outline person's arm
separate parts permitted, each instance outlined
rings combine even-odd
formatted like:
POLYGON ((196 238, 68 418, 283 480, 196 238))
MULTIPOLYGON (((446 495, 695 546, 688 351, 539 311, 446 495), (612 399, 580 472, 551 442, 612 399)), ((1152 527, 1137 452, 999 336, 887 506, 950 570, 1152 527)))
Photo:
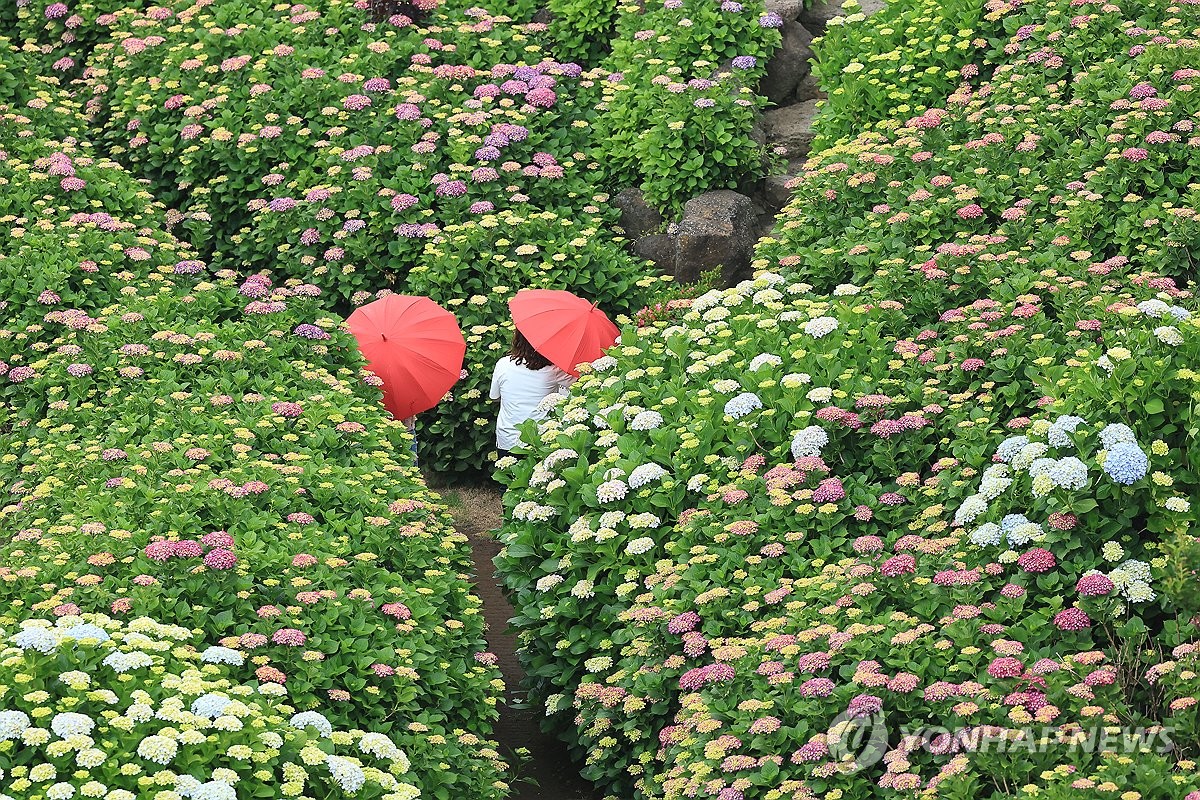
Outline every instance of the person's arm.
POLYGON ((577 378, 560 369, 557 368, 559 373, 556 382, 560 393, 566 394, 570 388, 577 380, 577 378))
POLYGON ((501 381, 504 361, 502 360, 496 364, 494 371, 489 395, 491 400, 499 400, 501 396, 501 381))

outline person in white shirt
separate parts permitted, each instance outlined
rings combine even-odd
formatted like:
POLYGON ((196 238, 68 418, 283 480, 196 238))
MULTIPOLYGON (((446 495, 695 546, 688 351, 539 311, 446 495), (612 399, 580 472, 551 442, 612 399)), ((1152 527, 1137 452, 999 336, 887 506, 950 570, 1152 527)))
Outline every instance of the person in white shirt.
POLYGON ((497 421, 496 444, 500 457, 507 455, 521 443, 517 426, 528 419, 541 419, 546 413, 539 410, 539 405, 550 394, 565 391, 577 379, 556 366, 535 350, 519 331, 515 331, 510 352, 497 363, 491 385, 490 398, 501 402, 497 421))

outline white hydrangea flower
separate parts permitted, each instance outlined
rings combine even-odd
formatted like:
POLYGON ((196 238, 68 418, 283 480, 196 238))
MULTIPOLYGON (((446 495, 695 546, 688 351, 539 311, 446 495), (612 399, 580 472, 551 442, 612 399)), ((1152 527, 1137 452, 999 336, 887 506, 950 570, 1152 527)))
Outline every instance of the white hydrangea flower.
POLYGON ((1026 470, 1032 463, 1046 454, 1049 448, 1044 442, 1033 442, 1026 445, 1012 460, 1011 464, 1014 470, 1021 471, 1026 470))
POLYGON ((214 719, 224 714, 232 701, 224 695, 212 693, 208 693, 196 698, 191 705, 192 713, 208 719, 214 719))
POLYGON ((1172 326, 1160 326, 1155 328, 1153 332, 1156 338, 1164 344, 1171 346, 1177 346, 1183 344, 1184 338, 1178 329, 1172 326))
POLYGON ((244 663, 244 656, 237 651, 229 648, 217 646, 210 646, 201 654, 201 659, 204 663, 221 664, 240 666, 244 663))
POLYGON ((1030 522, 1026 522, 1016 526, 1007 533, 1007 539, 1010 546, 1019 547, 1027 544, 1031 542, 1040 541, 1045 538, 1044 530, 1038 524, 1030 522))
POLYGON ((1153 318, 1161 318, 1167 315, 1170 310, 1170 305, 1162 300, 1156 299, 1150 299, 1137 304, 1137 309, 1144 314, 1153 318))
POLYGON ((143 668, 151 666, 154 662, 152 657, 145 653, 136 650, 127 653, 118 651, 111 652, 101 663, 109 667, 120 675, 131 670, 143 668))
POLYGON ((637 466, 629 475, 628 484, 632 489, 637 489, 647 485, 653 481, 667 475, 668 471, 656 462, 637 466))
POLYGON ((1058 488, 1070 490, 1080 490, 1086 487, 1088 483, 1088 469, 1086 464, 1078 458, 1071 456, 1057 461, 1048 474, 1058 488))
POLYGON ((652 550, 655 544, 652 538, 646 537, 642 537, 629 542, 626 548, 626 553, 633 555, 640 555, 652 550))
POLYGON ((692 492, 698 492, 703 489, 709 478, 708 474, 702 473, 698 473, 689 478, 687 485, 688 490, 692 492))
POLYGON ((1000 496, 1013 482, 1009 476, 1009 468, 1004 464, 993 464, 986 469, 981 477, 979 493, 984 499, 990 502, 1000 496))
POLYGON ((618 510, 604 511, 599 517, 598 523, 602 527, 616 527, 625 521, 627 515, 622 511, 618 510))
POLYGON ((33 650, 47 655, 54 652, 58 645, 58 637, 51 631, 40 628, 26 628, 9 638, 9 641, 22 650, 33 650))
POLYGON ((544 576, 537 581, 536 586, 537 591, 542 592, 547 592, 563 583, 564 580, 562 576, 556 573, 544 576))
POLYGON ((363 733, 358 745, 360 751, 378 758, 388 760, 396 760, 401 754, 400 749, 385 735, 373 732, 363 733))
POLYGON ((971 524, 974 520, 987 511, 988 504, 985 498, 977 494, 965 498, 955 514, 954 523, 957 526, 963 526, 971 524))
POLYGON ((1012 462, 1015 457, 1030 443, 1027 437, 1018 435, 1006 438, 997 448, 996 455, 1001 461, 1007 463, 1012 462))
POLYGON ((743 417, 747 416, 762 408, 762 402, 754 392, 743 392, 736 397, 731 398, 725 405, 725 413, 733 417, 734 420, 739 420, 743 417))
POLYGON ((1085 423, 1084 419, 1078 416, 1064 415, 1057 418, 1051 425, 1047 433, 1047 438, 1050 445, 1056 448, 1064 448, 1072 445, 1070 434, 1074 433, 1080 425, 1085 423))
POLYGON ((63 712, 55 715, 51 721, 50 728, 55 734, 62 738, 78 735, 89 735, 95 727, 95 723, 92 718, 84 714, 69 712, 63 712))
POLYGON ((600 503, 608 503, 617 501, 623 499, 628 493, 628 487, 624 481, 618 480, 611 480, 603 483, 597 487, 597 497, 600 503))
POLYGON ((171 763, 178 751, 178 746, 174 739, 159 735, 152 735, 144 738, 138 745, 137 753, 140 757, 156 764, 165 765, 171 763))
POLYGON ((1124 588, 1123 593, 1130 602, 1135 603, 1141 603, 1153 601, 1157 596, 1155 592, 1147 581, 1137 580, 1133 580, 1124 588))
POLYGON ((110 639, 109 634, 102 628, 94 624, 89 623, 85 623, 71 626, 65 629, 60 630, 60 636, 65 639, 83 640, 88 639, 92 639, 104 642, 110 639))
POLYGON ((663 425, 664 421, 663 416, 659 412, 651 410, 642 411, 635 416, 630 423, 630 429, 636 431, 644 431, 657 429, 663 425))
POLYGON ((986 523, 973 531, 970 537, 971 542, 979 547, 992 546, 998 546, 1001 542, 1002 533, 999 527, 993 523, 986 523))
POLYGON ((630 528, 637 530, 655 528, 661 524, 659 517, 649 512, 643 512, 629 517, 628 522, 630 528))
MULTIPOLYGON (((198 786, 191 790, 190 794, 184 796, 190 796, 191 800, 237 800, 236 792, 233 786, 227 783, 219 781, 209 781, 198 786)), ((114 800, 112 792, 105 800, 114 800)), ((135 800, 131 794, 128 800, 135 800)))
POLYGON ((823 448, 829 443, 829 437, 827 433, 822 427, 814 425, 802 429, 794 435, 790 448, 793 458, 798 459, 805 457, 819 457, 823 448))
POLYGON ((811 390, 806 394, 806 398, 811 402, 819 404, 829 402, 833 396, 833 390, 828 387, 818 387, 811 390))
POLYGON ((768 353, 762 353, 751 360, 748 366, 748 371, 753 372, 757 371, 762 367, 768 365, 776 367, 782 365, 783 361, 779 356, 768 353))
POLYGON ((1122 442, 1136 444, 1136 435, 1132 429, 1121 423, 1112 423, 1104 427, 1099 433, 1099 438, 1104 449, 1111 449, 1117 444, 1122 442))
POLYGON ((837 320, 831 317, 819 317, 809 321, 804 325, 803 330, 805 334, 814 338, 822 338, 831 333, 838 328, 838 324, 837 320))
POLYGON ((0 711, 0 741, 5 741, 19 739, 25 731, 31 727, 31 720, 24 712, 13 710, 0 711))
POLYGON ((289 723, 292 727, 301 730, 308 728, 313 728, 322 738, 328 738, 332 735, 333 731, 332 725, 324 715, 314 711, 306 711, 295 714, 290 718, 289 723))
POLYGON ((1125 554, 1124 548, 1117 542, 1111 541, 1104 544, 1101 549, 1102 556, 1106 561, 1113 562, 1121 561, 1125 554))
POLYGON ((76 792, 75 787, 68 783, 59 782, 49 787, 46 791, 45 795, 47 800, 70 800, 76 792))

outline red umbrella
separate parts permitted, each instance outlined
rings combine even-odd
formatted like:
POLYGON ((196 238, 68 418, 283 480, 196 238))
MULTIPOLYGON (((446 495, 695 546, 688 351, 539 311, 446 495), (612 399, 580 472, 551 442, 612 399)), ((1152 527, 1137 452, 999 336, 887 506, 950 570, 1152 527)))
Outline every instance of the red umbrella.
POLYGON ((428 298, 403 295, 388 295, 354 311, 349 318, 349 326, 371 370, 383 381, 384 405, 397 419, 404 419, 434 407, 458 380, 462 367, 466 345, 455 316, 428 298))
POLYGON ((508 303, 515 325, 535 349, 558 367, 573 375, 578 375, 577 365, 593 361, 601 356, 604 350, 614 344, 620 331, 594 304, 567 291, 557 290, 532 289, 519 291, 508 303))

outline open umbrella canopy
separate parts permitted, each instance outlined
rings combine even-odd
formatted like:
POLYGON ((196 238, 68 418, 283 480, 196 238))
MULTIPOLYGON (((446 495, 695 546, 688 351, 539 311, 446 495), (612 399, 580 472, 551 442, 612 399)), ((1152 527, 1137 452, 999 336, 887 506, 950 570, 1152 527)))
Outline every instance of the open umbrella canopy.
POLYGON ((578 375, 577 365, 597 360, 606 349, 614 344, 620 331, 595 304, 566 291, 558 290, 530 289, 520 291, 508 303, 516 327, 536 350, 561 369, 573 375, 578 375))
POLYGON ((349 326, 371 370, 383 381, 384 405, 397 419, 405 419, 434 407, 458 380, 467 346, 455 316, 428 298, 403 295, 388 295, 356 310, 349 318, 349 326))

